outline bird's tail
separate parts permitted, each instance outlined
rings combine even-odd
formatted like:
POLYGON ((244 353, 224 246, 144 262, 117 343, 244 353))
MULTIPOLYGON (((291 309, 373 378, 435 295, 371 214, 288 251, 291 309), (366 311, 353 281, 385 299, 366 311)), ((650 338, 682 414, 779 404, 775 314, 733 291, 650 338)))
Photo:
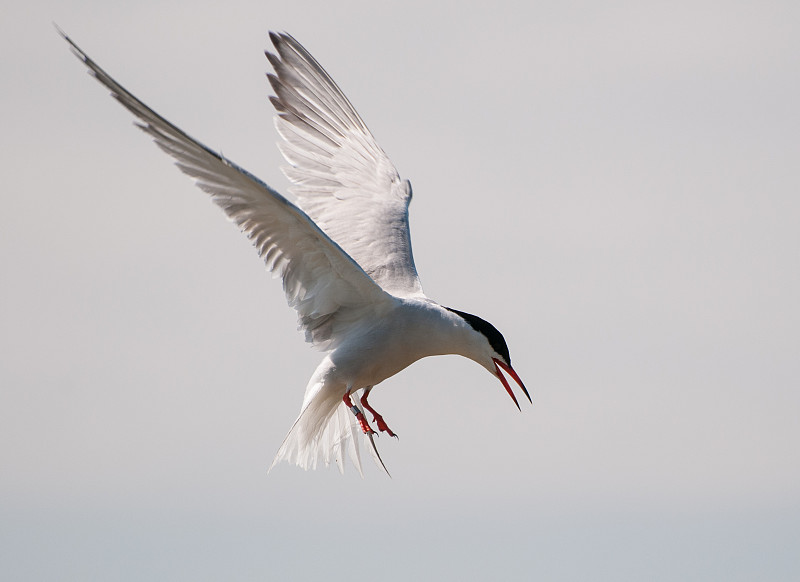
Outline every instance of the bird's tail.
MULTIPOLYGON (((343 390, 339 387, 333 387, 313 378, 307 390, 303 409, 284 440, 269 470, 284 459, 305 469, 315 469, 320 458, 328 467, 333 460, 343 474, 345 462, 345 450, 359 472, 363 476, 358 440, 359 435, 363 434, 354 414, 342 402, 343 390)), ((368 447, 378 465, 385 468, 372 439, 372 435, 368 435, 368 447)))

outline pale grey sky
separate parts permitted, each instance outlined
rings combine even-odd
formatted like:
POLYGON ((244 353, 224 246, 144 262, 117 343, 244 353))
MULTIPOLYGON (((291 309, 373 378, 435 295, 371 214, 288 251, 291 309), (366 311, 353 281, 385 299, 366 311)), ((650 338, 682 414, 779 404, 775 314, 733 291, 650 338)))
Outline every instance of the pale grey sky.
POLYGON ((797 2, 531 2, 493 2, 469 7, 456 2, 160 2, 130 4, 69 1, 4 6, 0 26, 2 95, 0 157, 5 184, 0 227, 0 576, 5 580, 172 580, 381 579, 632 580, 791 580, 800 575, 800 307, 800 40, 797 2), (378 442, 393 480, 368 467, 366 480, 331 469, 307 473, 285 464, 265 472, 298 410, 306 382, 320 356, 304 344, 277 281, 272 281, 247 241, 132 123, 131 117, 87 74, 52 28, 53 20, 129 90, 188 132, 285 192, 265 76, 268 29, 286 30, 298 38, 336 79, 415 192, 411 218, 415 256, 425 290, 434 300, 490 319, 506 336, 516 368, 533 394, 534 404, 518 412, 497 382, 474 363, 454 357, 423 360, 377 388, 371 400, 401 437, 378 442))

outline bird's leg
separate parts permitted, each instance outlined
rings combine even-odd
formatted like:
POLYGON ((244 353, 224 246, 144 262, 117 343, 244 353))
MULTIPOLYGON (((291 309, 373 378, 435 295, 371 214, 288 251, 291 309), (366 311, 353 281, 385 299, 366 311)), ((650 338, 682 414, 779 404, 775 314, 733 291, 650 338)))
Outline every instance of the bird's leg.
POLYGON ((369 404, 367 400, 368 395, 372 388, 370 385, 369 387, 365 388, 362 396, 359 400, 364 408, 372 413, 373 417, 373 421, 377 424, 379 431, 385 432, 390 436, 397 438, 397 435, 391 431, 381 415, 376 412, 369 404))
POLYGON ((368 435, 373 434, 377 434, 371 428, 365 416, 359 408, 353 404, 350 396, 351 390, 348 390, 343 397, 343 401, 348 408, 353 412, 363 432, 368 435))

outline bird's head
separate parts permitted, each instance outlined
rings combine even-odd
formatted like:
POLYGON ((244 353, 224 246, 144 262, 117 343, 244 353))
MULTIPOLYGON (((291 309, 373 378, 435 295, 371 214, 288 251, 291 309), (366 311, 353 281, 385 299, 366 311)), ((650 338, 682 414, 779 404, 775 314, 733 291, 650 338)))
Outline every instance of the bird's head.
POLYGON ((520 407, 516 397, 503 373, 503 371, 514 379, 530 402, 532 402, 531 398, 521 379, 512 367, 508 348, 503 335, 490 323, 474 315, 448 308, 447 309, 462 318, 474 332, 470 353, 465 355, 480 364, 499 379, 503 386, 518 408, 520 407))

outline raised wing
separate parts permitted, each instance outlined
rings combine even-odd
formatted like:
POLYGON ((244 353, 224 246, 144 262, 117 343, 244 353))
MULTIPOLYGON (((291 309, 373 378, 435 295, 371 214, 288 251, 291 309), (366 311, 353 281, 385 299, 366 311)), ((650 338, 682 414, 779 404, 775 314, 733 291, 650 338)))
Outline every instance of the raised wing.
POLYGON ((152 136, 159 147, 175 159, 177 166, 192 178, 251 240, 270 271, 283 278, 283 286, 288 302, 298 313, 299 326, 305 333, 307 341, 322 349, 332 349, 349 327, 355 325, 366 316, 377 316, 395 301, 349 256, 301 210, 257 178, 189 136, 145 105, 112 78, 63 33, 59 31, 93 76, 111 91, 111 95, 140 120, 139 127, 152 136))
POLYGON ((276 126, 284 141, 278 145, 290 165, 284 168, 286 175, 295 185, 292 189, 301 207, 334 240, 386 291, 401 297, 423 296, 422 289, 413 260, 409 231, 408 208, 412 195, 410 182, 403 180, 346 97, 318 62, 289 34, 269 33, 278 55, 266 53, 276 73, 267 75, 276 94, 271 100, 277 111, 276 126))

